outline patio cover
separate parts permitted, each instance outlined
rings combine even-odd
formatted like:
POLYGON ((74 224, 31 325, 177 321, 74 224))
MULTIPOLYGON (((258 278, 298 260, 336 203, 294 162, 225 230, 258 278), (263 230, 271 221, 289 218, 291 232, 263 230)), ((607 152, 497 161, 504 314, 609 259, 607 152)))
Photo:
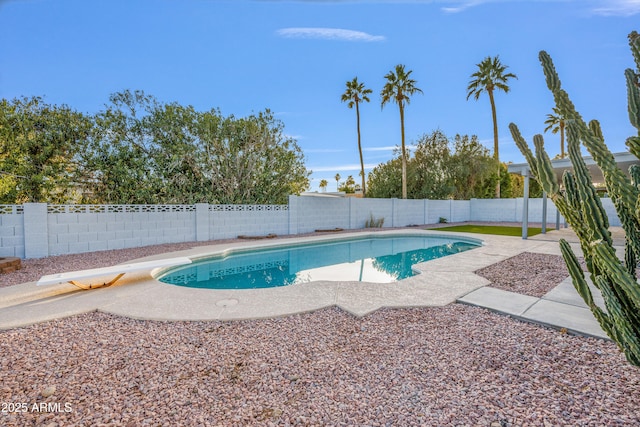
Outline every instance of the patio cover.
MULTIPOLYGON (((523 216, 522 221, 522 238, 527 240, 528 218, 528 206, 530 169, 528 163, 521 163, 517 164, 512 164, 508 165, 508 173, 520 173, 524 178, 523 216)), ((636 164, 640 164, 640 160, 632 154, 628 152, 622 152, 618 153, 614 153, 614 158, 619 168, 628 175, 628 170, 631 165, 636 164)), ((604 183, 603 174, 591 156, 582 157, 591 175, 593 184, 604 183)), ((565 170, 573 170, 569 157, 562 159, 552 160, 551 162, 560 184, 562 183, 562 176, 565 170)), ((546 230, 547 198, 545 193, 543 193, 543 215, 542 222, 543 234, 546 230)), ((559 223, 557 220, 556 226, 557 228, 559 223)))

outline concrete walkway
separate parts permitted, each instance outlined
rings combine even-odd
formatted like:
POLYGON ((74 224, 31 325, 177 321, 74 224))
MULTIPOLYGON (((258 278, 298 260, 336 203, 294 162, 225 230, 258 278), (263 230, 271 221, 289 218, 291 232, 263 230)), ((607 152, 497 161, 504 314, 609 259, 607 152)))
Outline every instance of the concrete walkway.
MULTIPOLYGON (((231 290, 214 290, 190 288, 165 284, 155 280, 158 271, 142 272, 125 276, 114 286, 86 291, 81 291, 68 283, 39 288, 32 282, 0 289, 0 329, 8 329, 97 310, 133 318, 155 320, 231 320, 273 317, 315 310, 331 306, 337 306, 357 316, 363 316, 382 307, 406 307, 443 306, 457 301, 483 307, 525 320, 569 330, 576 333, 601 337, 605 336, 589 310, 585 307, 568 279, 542 298, 535 298, 490 288, 488 281, 473 272, 479 269, 526 251, 559 255, 558 238, 567 235, 565 230, 548 232, 543 239, 522 240, 518 237, 511 237, 465 233, 446 233, 435 230, 412 230, 378 231, 371 235, 437 235, 450 238, 455 234, 465 238, 482 240, 483 247, 415 265, 421 274, 392 284, 322 281, 265 289, 231 290)), ((314 241, 338 240, 366 236, 366 231, 339 235, 285 239, 275 242, 241 242, 199 247, 130 261, 142 261, 180 256, 187 256, 193 259, 242 248, 268 247, 314 241)), ((577 245, 573 244, 575 252, 580 253, 577 245)))
MULTIPOLYGON (((608 338, 589 309, 576 291, 572 283, 571 278, 567 278, 556 287, 541 298, 532 297, 494 288, 489 286, 478 289, 458 299, 458 302, 486 308, 496 312, 514 317, 519 319, 560 329, 565 329, 569 332, 577 334, 602 338, 608 338)), ((600 292, 591 285, 593 297, 601 308, 605 308, 600 292)))
MULTIPOLYGON (((486 308, 499 313, 523 320, 565 330, 577 334, 608 339, 606 334, 573 286, 571 278, 569 276, 555 288, 540 298, 533 297, 493 288, 489 286, 475 290, 457 300, 458 302, 486 308)), ((530 237, 529 240, 540 242, 544 241, 557 242, 562 238, 574 245, 574 252, 580 257, 582 253, 575 245, 580 242, 573 231, 567 227, 530 237)), ((624 230, 620 227, 611 227, 612 238, 619 257, 624 254, 624 230)), ((605 306, 600 292, 590 281, 587 276, 595 303, 604 310, 605 306)))

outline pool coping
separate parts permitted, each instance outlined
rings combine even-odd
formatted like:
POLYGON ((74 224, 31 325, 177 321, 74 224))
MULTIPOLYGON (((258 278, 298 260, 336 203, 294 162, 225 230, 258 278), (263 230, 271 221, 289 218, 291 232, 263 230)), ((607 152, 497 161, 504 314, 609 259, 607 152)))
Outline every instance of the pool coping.
POLYGON ((162 270, 158 269, 126 275, 116 285, 82 292, 70 284, 64 284, 37 288, 33 282, 0 289, 0 329, 7 329, 97 310, 136 319, 155 320, 241 320, 283 316, 337 306, 356 316, 362 316, 384 307, 419 307, 447 305, 472 292, 489 284, 487 280, 475 274, 474 271, 525 251, 555 254, 560 254, 557 242, 526 240, 513 237, 427 230, 402 229, 386 231, 344 233, 339 235, 310 236, 286 238, 275 241, 249 241, 216 244, 140 258, 126 263, 182 256, 197 258, 240 248, 252 249, 324 241, 336 241, 357 238, 406 235, 439 236, 483 241, 481 247, 414 265, 421 274, 390 284, 342 281, 338 282, 321 281, 264 289, 228 290, 214 290, 182 287, 163 283, 154 279, 162 270))

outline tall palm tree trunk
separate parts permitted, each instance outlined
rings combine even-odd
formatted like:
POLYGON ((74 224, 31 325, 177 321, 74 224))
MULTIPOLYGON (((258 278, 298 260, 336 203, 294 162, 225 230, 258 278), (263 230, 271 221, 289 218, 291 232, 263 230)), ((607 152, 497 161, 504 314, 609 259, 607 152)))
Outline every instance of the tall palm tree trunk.
POLYGON ((498 129, 497 122, 497 117, 494 99, 493 90, 488 90, 491 105, 492 113, 493 124, 494 142, 494 159, 496 160, 497 164, 498 179, 497 180, 495 197, 500 199, 500 181, 501 167, 499 157, 498 129))
POLYGON ((405 139, 404 116, 404 111, 403 104, 401 101, 399 104, 400 115, 401 129, 401 144, 402 166, 402 198, 407 200, 407 167, 406 160, 405 139))
POLYGON ((361 166, 362 180, 362 189, 363 197, 366 197, 365 176, 364 169, 363 156, 361 144, 360 120, 359 115, 359 104, 357 101, 355 104, 356 108, 357 118, 357 124, 358 146, 361 166))

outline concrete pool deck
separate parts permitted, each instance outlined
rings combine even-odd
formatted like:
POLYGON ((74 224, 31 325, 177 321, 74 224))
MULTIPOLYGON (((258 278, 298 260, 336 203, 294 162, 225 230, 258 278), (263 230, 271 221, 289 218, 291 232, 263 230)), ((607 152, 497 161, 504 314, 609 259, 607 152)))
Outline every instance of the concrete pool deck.
MULTIPOLYGON (((369 233, 376 236, 411 235, 459 236, 483 241, 483 247, 419 264, 415 267, 423 273, 395 283, 334 282, 322 281, 265 289, 231 290, 213 290, 182 287, 161 283, 153 278, 153 271, 125 275, 118 283, 110 287, 83 291, 69 284, 40 287, 31 282, 0 289, 0 330, 19 327, 96 310, 137 319, 160 320, 232 320, 266 318, 311 311, 331 306, 337 306, 357 316, 362 316, 384 307, 414 307, 443 306, 457 301, 480 306, 515 317, 583 334, 602 337, 606 336, 567 280, 541 299, 490 288, 487 280, 475 274, 476 270, 524 252, 532 252, 559 255, 558 239, 567 235, 567 230, 553 231, 541 237, 524 240, 518 237, 440 232, 433 230, 398 230, 369 233)), ((143 261, 181 256, 196 258, 230 249, 263 247, 368 236, 366 231, 332 236, 296 237, 274 241, 250 241, 204 246, 130 261, 143 261)), ((574 250, 580 253, 576 244, 574 250)))

